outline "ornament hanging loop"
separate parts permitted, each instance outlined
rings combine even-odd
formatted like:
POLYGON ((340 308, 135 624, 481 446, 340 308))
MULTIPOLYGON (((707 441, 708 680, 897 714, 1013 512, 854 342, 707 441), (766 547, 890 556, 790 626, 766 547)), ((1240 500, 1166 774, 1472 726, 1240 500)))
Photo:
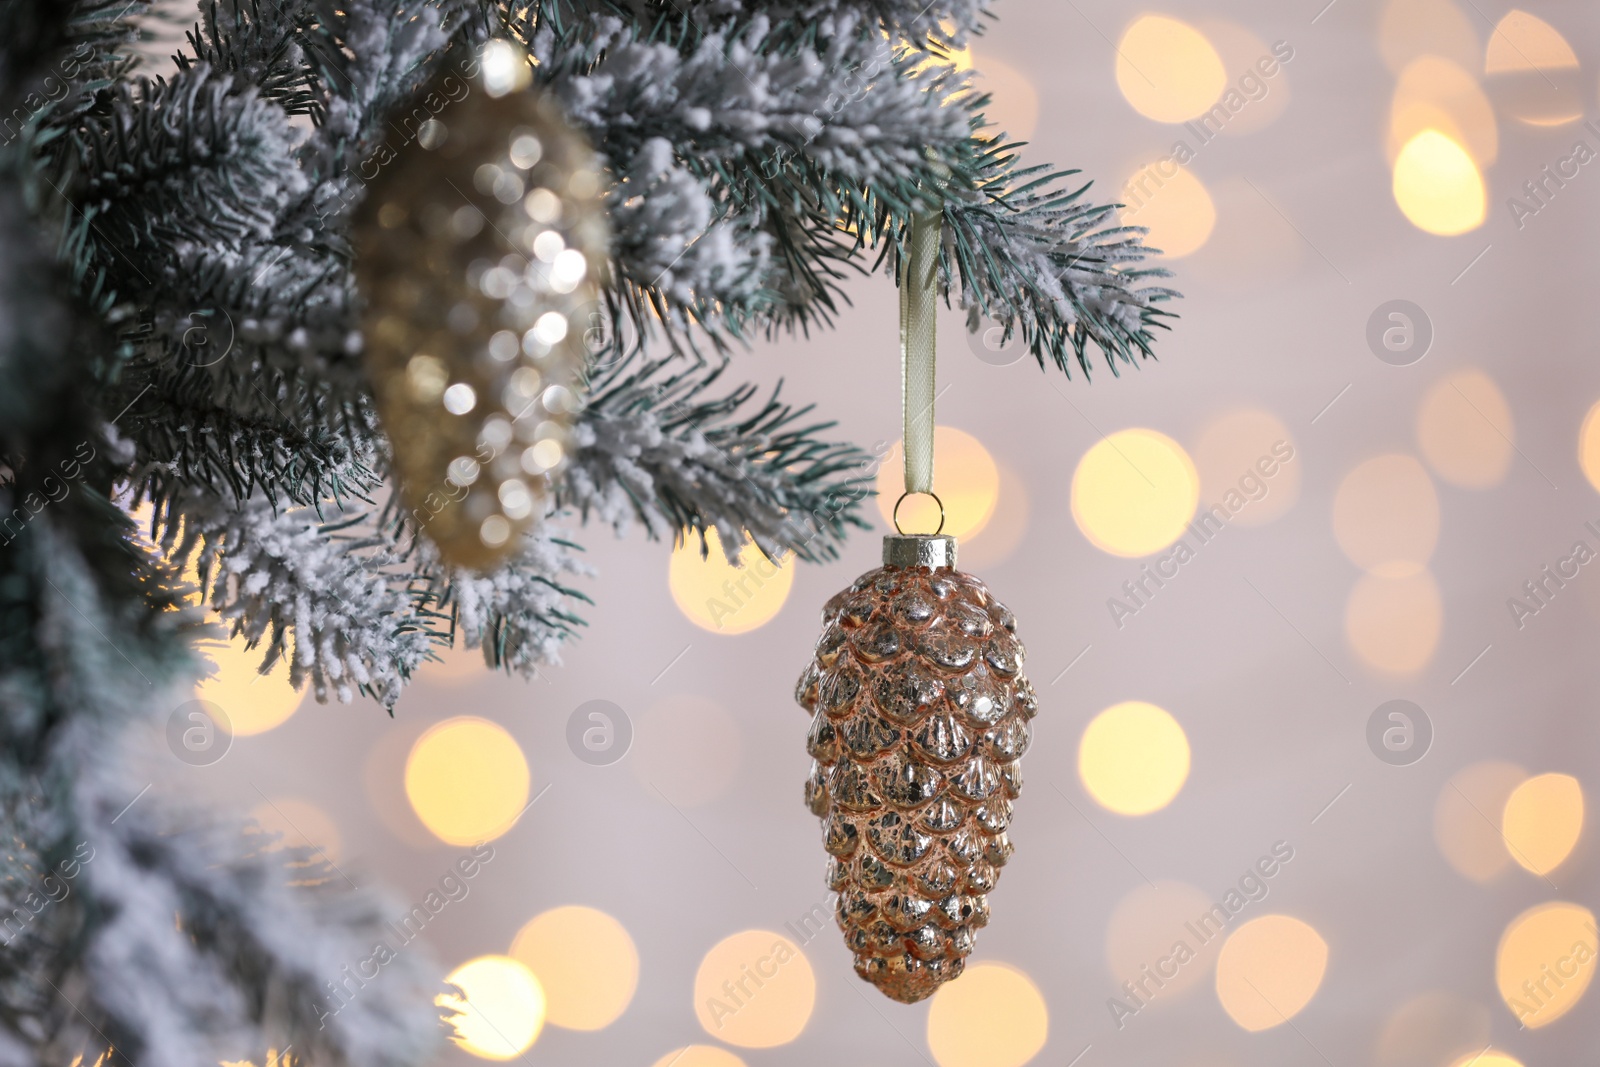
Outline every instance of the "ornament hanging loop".
POLYGON ((904 480, 907 493, 931 493, 933 487, 935 404, 936 312, 938 256, 943 218, 941 209, 915 210, 908 224, 900 281, 900 300, 904 441, 904 480))
POLYGON ((898 515, 901 506, 906 499, 913 495, 926 495, 932 498, 939 508, 939 525, 932 534, 920 536, 939 537, 946 522, 946 512, 941 498, 931 491, 914 491, 909 489, 898 498, 892 513, 895 529, 902 536, 909 536, 901 526, 898 515))

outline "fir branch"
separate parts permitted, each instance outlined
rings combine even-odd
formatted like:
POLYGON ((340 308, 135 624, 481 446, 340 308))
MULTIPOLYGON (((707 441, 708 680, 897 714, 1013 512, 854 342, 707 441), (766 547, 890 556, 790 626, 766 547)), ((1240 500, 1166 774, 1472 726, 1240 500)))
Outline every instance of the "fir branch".
POLYGON ((778 388, 766 402, 747 407, 758 388, 747 383, 715 399, 703 399, 727 366, 684 368, 680 362, 628 359, 593 383, 589 404, 574 433, 575 449, 559 490, 560 501, 623 532, 636 519, 652 538, 698 533, 706 552, 705 531, 714 528, 731 558, 748 538, 772 559, 790 551, 810 563, 835 558, 848 527, 869 528, 858 511, 873 476, 872 457, 853 446, 822 439, 833 423, 800 424, 813 408, 792 408, 780 401, 778 388))

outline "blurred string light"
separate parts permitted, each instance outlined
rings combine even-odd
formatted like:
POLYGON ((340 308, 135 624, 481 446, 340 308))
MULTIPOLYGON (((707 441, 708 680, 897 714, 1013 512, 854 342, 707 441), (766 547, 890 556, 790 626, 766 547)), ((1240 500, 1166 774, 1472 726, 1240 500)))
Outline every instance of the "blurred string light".
POLYGON ((419 819, 436 837, 450 844, 467 845, 492 840, 507 832, 528 804, 531 780, 528 765, 519 745, 503 727, 481 718, 456 717, 433 726, 414 743, 406 762, 404 777, 406 795, 419 819))
MULTIPOLYGON (((1233 112, 1220 131, 1230 136, 1247 135, 1260 131, 1275 122, 1288 108, 1291 98, 1288 65, 1275 59, 1270 44, 1244 26, 1234 22, 1208 18, 1197 23, 1197 28, 1209 41, 1218 53, 1230 84, 1248 104, 1233 112), (1264 57, 1274 62, 1266 67, 1275 71, 1270 78, 1264 77, 1259 63, 1264 57), (1255 86, 1258 82, 1265 86, 1265 92, 1255 86)), ((1223 101, 1230 102, 1225 91, 1223 101)))
MULTIPOLYGON (((949 426, 935 427, 935 466, 938 495, 944 506, 944 533, 962 539, 974 538, 985 530, 997 506, 1000 487, 999 467, 983 444, 975 436, 949 426)), ((897 442, 881 462, 877 475, 878 506, 885 523, 893 525, 893 510, 905 489, 903 442, 897 442)), ((939 507, 930 498, 921 495, 906 498, 900 509, 901 526, 908 532, 931 532, 939 526, 939 507)))
POLYGON ((525 924, 514 939, 508 955, 526 965, 538 978, 546 998, 546 1018, 551 1024, 571 1030, 594 1031, 607 1027, 623 1014, 636 992, 640 964, 634 942, 620 922, 604 912, 592 908, 572 905, 547 910, 525 924))
POLYGON ((1471 764, 1454 773, 1440 790, 1434 809, 1434 837, 1440 852, 1453 869, 1473 882, 1487 883, 1507 869, 1511 863, 1502 829, 1503 812, 1507 801, 1517 786, 1527 778, 1526 770, 1512 763, 1492 760, 1471 764))
POLYGON ((1299 498, 1301 464, 1297 460, 1281 461, 1273 451, 1281 445, 1293 446, 1293 439, 1286 425, 1272 413, 1256 409, 1238 409, 1215 417, 1201 430, 1194 443, 1193 458, 1200 478, 1201 496, 1208 504, 1222 501, 1231 491, 1249 502, 1229 519, 1230 524, 1253 526, 1266 524, 1284 515, 1299 498), (1272 470, 1273 474, 1263 475, 1263 469, 1272 470))
POLYGON ((308 801, 296 798, 274 797, 252 808, 249 815, 265 833, 277 836, 277 840, 271 847, 277 849, 309 849, 318 854, 316 858, 335 863, 340 859, 342 851, 341 836, 334 821, 323 809, 308 801))
POLYGON ((1026 485, 1018 473, 1006 464, 996 461, 999 479, 996 504, 981 536, 964 541, 960 547, 960 560, 962 569, 972 572, 984 571, 1006 560, 1017 549, 1028 532, 1030 516, 1030 501, 1026 485))
POLYGON ((1405 454, 1384 454, 1364 461, 1347 473, 1336 490, 1333 508, 1334 533, 1339 546, 1356 566, 1381 577, 1403 578, 1420 572, 1427 564, 1437 544, 1440 525, 1439 501, 1431 479, 1419 460, 1405 454))
POLYGON ((1049 1025, 1048 1012, 1043 996, 1028 975, 1013 966, 990 962, 969 965, 960 980, 940 986, 928 1009, 926 1031, 929 1048, 938 1067, 1021 1067, 1031 1061, 1047 1043, 1049 1025))
POLYGON ((1578 445, 1578 458, 1580 466, 1591 486, 1600 492, 1600 402, 1596 402, 1588 411, 1580 427, 1578 445))
POLYGON ((1498 127, 1491 102, 1469 69, 1449 59, 1434 55, 1423 55, 1408 63, 1401 73, 1391 101, 1386 156, 1391 166, 1395 164, 1403 148, 1420 134, 1430 129, 1438 131, 1463 148, 1480 168, 1492 164, 1498 156, 1498 127))
POLYGON ((1494 380, 1483 371, 1473 368, 1450 373, 1432 385, 1419 405, 1416 427, 1419 448, 1435 474, 1446 482, 1463 488, 1486 489, 1501 483, 1509 471, 1514 452, 1515 430, 1509 404, 1494 380))
POLYGON ((479 1058, 502 1061, 518 1058, 536 1042, 545 1021, 545 996, 537 978, 523 963, 505 956, 485 955, 461 964, 446 977, 445 984, 458 986, 463 996, 452 992, 440 994, 435 1001, 454 1027, 453 1039, 458 1046, 479 1058))
POLYGON ((1076 524, 1093 545, 1115 556, 1130 557, 1148 556, 1173 544, 1186 530, 1199 501, 1199 477, 1192 459, 1177 442, 1153 429, 1131 428, 1114 432, 1093 445, 1076 464, 1071 485, 1071 508, 1076 524))
POLYGON ((633 744, 627 760, 649 797, 683 808, 705 804, 724 794, 737 774, 741 759, 741 733, 739 719, 721 704, 697 695, 678 693, 650 706, 636 721, 633 744))
POLYGON ((1579 781, 1571 775, 1548 773, 1530 778, 1518 785, 1506 800, 1502 817, 1502 830, 1508 850, 1515 861, 1527 870, 1542 876, 1559 867, 1571 854, 1581 835, 1585 816, 1583 792, 1579 781))
POLYGON ((1454 236, 1474 230, 1483 223, 1486 215, 1487 195, 1482 176, 1471 156, 1462 145, 1440 130, 1429 128, 1418 133, 1401 148, 1394 163, 1392 189, 1394 199, 1407 219, 1424 232, 1441 236, 1454 236))
POLYGON ((775 618, 786 601, 794 580, 793 554, 782 554, 779 561, 772 561, 752 542, 740 549, 738 565, 729 561, 714 527, 704 532, 709 554, 702 558, 700 536, 686 530, 683 543, 673 549, 668 568, 668 584, 674 600, 683 615, 701 629, 730 636, 751 632, 775 618))
POLYGON ((1391 71, 1398 74, 1411 62, 1422 56, 1429 55, 1441 57, 1463 68, 1475 69, 1480 59, 1480 40, 1472 19, 1460 6, 1450 0, 1390 0, 1380 17, 1379 48, 1385 62, 1391 71))
POLYGON ((714 1046, 702 1045, 691 1045, 671 1051, 659 1058, 651 1067, 746 1067, 745 1061, 731 1052, 714 1046))
POLYGON ((1160 251, 1163 259, 1178 259, 1196 252, 1208 242, 1214 230, 1217 218, 1215 203, 1203 183, 1190 170, 1169 157, 1137 168, 1125 184, 1121 198, 1124 204, 1119 214, 1122 225, 1146 227, 1146 245, 1160 251))
POLYGON ((1450 1067, 1524 1067, 1522 1062, 1509 1055, 1493 1051, 1482 1051, 1482 1052, 1466 1054, 1455 1060, 1451 1061, 1450 1067))
POLYGON ((1163 970, 1159 995, 1150 1002, 1162 1004, 1203 983, 1211 972, 1215 955, 1205 944, 1194 944, 1184 925, 1208 913, 1215 902, 1198 887, 1180 882, 1159 879, 1153 883, 1136 885, 1117 903, 1106 924, 1106 960, 1113 984, 1142 979, 1144 968, 1156 968, 1159 961, 1172 957, 1177 939, 1182 939, 1195 953, 1197 958, 1183 962, 1170 977, 1163 970))
POLYGON ((1192 25, 1169 17, 1150 14, 1138 17, 1125 30, 1118 44, 1114 77, 1123 96, 1139 114, 1159 122, 1177 124, 1193 119, 1207 112, 1226 88, 1227 76, 1220 56, 1205 35, 1192 25))
POLYGON ((1190 746, 1181 725, 1169 712, 1155 705, 1140 701, 1127 701, 1105 709, 1087 725, 1080 743, 1078 764, 1080 777, 1087 792, 1104 808, 1122 815, 1137 816, 1160 810, 1170 804, 1188 779, 1191 757, 1190 746))
POLYGON ((1400 676, 1415 675, 1428 665, 1438 647, 1442 631, 1443 605, 1438 583, 1427 569, 1395 579, 1369 573, 1359 578, 1346 603, 1345 628, 1349 646, 1362 663, 1380 672, 1400 676))
POLYGON ((195 699, 212 702, 222 709, 235 736, 248 736, 263 733, 283 724, 297 711, 305 695, 290 685, 288 657, 280 656, 270 672, 261 675, 258 669, 267 654, 264 646, 248 650, 244 635, 230 637, 225 643, 207 642, 200 646, 216 666, 216 673, 198 682, 194 691, 195 699))
POLYGON ((1415 1067, 1419 1064, 1456 1064, 1489 1046, 1491 1031, 1489 1011, 1485 1006, 1445 991, 1435 990, 1411 997, 1391 1014, 1379 1035, 1372 1067, 1415 1067))
POLYGON ((1568 1013, 1582 998, 1595 974, 1597 952, 1596 917, 1589 909, 1578 904, 1558 901, 1533 907, 1514 918, 1501 937, 1495 960, 1496 984, 1504 1002, 1525 1028, 1536 1029, 1549 1025, 1568 1013))
POLYGON ((703 959, 694 978, 694 1011, 705 1032, 719 1041, 744 1048, 770 1048, 794 1041, 808 1024, 815 1005, 816 985, 813 970, 802 950, 782 934, 756 929, 733 934, 714 945, 703 959))
POLYGON ((1288 1022, 1314 998, 1325 974, 1329 953, 1328 945, 1313 927, 1299 919, 1281 913, 1258 917, 1237 928, 1223 945, 1217 960, 1216 989, 1220 1003, 1231 1019, 1246 1031, 1257 1032, 1288 1022))
POLYGON ((1499 21, 1488 38, 1483 68, 1492 93, 1504 111, 1525 124, 1536 126, 1555 126, 1569 123, 1583 117, 1583 95, 1578 58, 1565 37, 1546 21, 1526 11, 1514 8, 1499 21))

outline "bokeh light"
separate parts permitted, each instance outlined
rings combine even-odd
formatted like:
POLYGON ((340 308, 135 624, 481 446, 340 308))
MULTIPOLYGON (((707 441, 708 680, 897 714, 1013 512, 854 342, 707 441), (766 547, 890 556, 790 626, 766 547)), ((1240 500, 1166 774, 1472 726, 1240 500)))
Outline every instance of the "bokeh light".
POLYGON ((1514 453, 1515 430, 1509 404, 1494 380, 1480 369, 1466 369, 1448 374, 1430 387, 1419 406, 1416 425, 1419 448, 1429 465, 1442 480, 1462 488, 1485 489, 1501 483, 1509 470, 1514 453))
POLYGON ((1027 486, 1018 473, 1007 464, 996 461, 999 477, 999 492, 994 512, 979 535, 970 536, 960 542, 960 562, 962 569, 974 573, 981 573, 1009 558, 1021 544, 1029 529, 1030 503, 1027 486))
POLYGON ((1401 73, 1391 103, 1386 157, 1392 168, 1404 146, 1420 134, 1430 129, 1439 131, 1466 150, 1480 167, 1490 166, 1498 157, 1499 135, 1493 107, 1472 73, 1466 68, 1440 56, 1424 55, 1409 63, 1401 73))
POLYGON ((1185 925, 1208 913, 1214 901, 1198 887, 1180 882, 1159 880, 1134 886, 1117 904, 1106 923, 1106 958, 1113 984, 1141 980, 1145 968, 1160 969, 1161 993, 1152 1004, 1164 1004, 1205 981, 1214 963, 1215 952, 1198 941, 1185 925), (1160 960, 1170 960, 1175 944, 1181 940, 1195 953, 1195 958, 1181 962, 1173 975, 1165 973, 1172 966, 1161 967, 1160 960))
POLYGON ((1078 527, 1091 543, 1106 552, 1123 557, 1146 556, 1166 548, 1183 535, 1199 501, 1199 476, 1192 459, 1176 441, 1152 429, 1130 428, 1111 433, 1091 447, 1077 463, 1071 485, 1071 509, 1078 527))
POLYGON ((1221 128, 1222 133, 1229 136, 1249 135, 1265 129, 1285 113, 1292 99, 1290 85, 1292 63, 1279 62, 1267 41, 1239 23, 1208 17, 1195 23, 1218 53, 1225 71, 1236 88, 1249 75, 1266 87, 1258 96, 1248 83, 1242 87, 1252 92, 1221 128), (1263 59, 1269 60, 1270 77, 1264 76, 1260 65, 1263 59))
POLYGON ((1507 927, 1500 940, 1496 957, 1496 983, 1504 1002, 1523 1026, 1534 1030, 1549 1025, 1568 1013, 1582 998, 1595 974, 1597 947, 1595 915, 1587 908, 1573 903, 1557 901, 1536 906, 1520 914, 1507 927))
POLYGON ((1483 66, 1491 91, 1503 110, 1520 121, 1533 126, 1558 126, 1582 118, 1583 102, 1579 60, 1568 41, 1554 26, 1526 10, 1514 9, 1503 16, 1488 38, 1483 66))
POLYGON ((1450 1067, 1524 1067, 1522 1062, 1509 1055, 1493 1051, 1483 1051, 1476 1053, 1466 1054, 1450 1063, 1450 1067))
POLYGON ((1189 170, 1169 158, 1138 167, 1123 186, 1120 220, 1124 225, 1145 227, 1148 231, 1145 242, 1148 247, 1160 250, 1162 259, 1177 259, 1193 253, 1205 245, 1213 233, 1217 219, 1215 204, 1202 182, 1189 170))
POLYGON ((1163 123, 1181 123, 1201 116, 1216 102, 1226 86, 1227 76, 1220 57, 1202 32, 1190 24, 1168 17, 1150 14, 1138 17, 1125 31, 1117 47, 1116 82, 1125 99, 1139 114, 1163 123))
POLYGON ((726 635, 737 635, 753 631, 776 617, 786 601, 794 580, 794 560, 792 554, 784 555, 779 563, 771 560, 754 544, 744 544, 737 566, 727 560, 715 528, 705 531, 709 554, 702 559, 700 538, 691 533, 673 550, 669 565, 669 585, 674 601, 685 617, 702 629, 726 635))
MULTIPOLYGON (((985 529, 997 506, 1000 484, 998 465, 980 441, 972 435, 949 426, 937 426, 935 432, 934 489, 944 507, 944 533, 959 539, 973 537, 985 529)), ((905 490, 903 442, 897 442, 881 463, 876 477, 878 507, 888 529, 894 529, 893 511, 905 490)), ((939 506, 925 494, 906 498, 900 509, 900 524, 907 533, 931 533, 940 526, 939 506)))
POLYGON ((590 907, 571 905, 546 910, 523 926, 513 941, 509 955, 523 963, 537 976, 546 996, 548 1022, 564 1028, 585 1031, 601 1030, 619 1018, 632 1000, 638 981, 639 961, 634 942, 622 924, 606 913, 590 907))
POLYGON ((1121 815, 1143 815, 1165 808, 1181 790, 1190 771, 1191 750, 1183 728, 1172 715, 1160 707, 1141 701, 1126 701, 1103 710, 1087 726, 1080 742, 1078 766, 1080 777, 1087 792, 1102 806, 1121 815))
POLYGON ((1352 651, 1365 665, 1383 673, 1400 676, 1414 675, 1428 665, 1438 647, 1442 631, 1443 603, 1438 583, 1429 571, 1425 570, 1400 578, 1388 578, 1373 574, 1361 575, 1347 600, 1345 616, 1346 636, 1352 651))
POLYGON ((524 964, 505 956, 485 955, 462 964, 448 975, 445 983, 459 987, 464 996, 449 992, 439 995, 434 1002, 444 1010, 455 1030, 453 1040, 462 1048, 480 1058, 501 1061, 518 1058, 535 1043, 544 1024, 545 998, 538 979, 524 964))
POLYGON ((741 755, 741 728, 737 717, 721 704, 699 696, 678 693, 650 706, 635 719, 633 744, 626 759, 652 799, 664 798, 671 804, 684 807, 700 806, 722 795, 731 784, 739 768, 741 755))
POLYGON ((297 710, 306 695, 289 684, 289 667, 285 657, 280 657, 267 675, 258 672, 266 653, 264 645, 252 650, 247 648, 243 635, 230 638, 226 643, 206 642, 200 648, 216 666, 215 673, 199 682, 194 689, 195 698, 216 704, 226 713, 233 736, 249 736, 263 733, 285 723, 297 710))
POLYGON ((1578 446, 1578 460, 1587 480, 1596 490, 1600 490, 1600 402, 1596 402, 1588 411, 1581 425, 1578 446))
POLYGON ((527 762, 517 741, 500 725, 475 717, 456 717, 437 724, 424 733, 412 747, 405 766, 405 790, 414 811, 430 832, 447 843, 464 845, 493 840, 509 830, 529 801, 531 779, 527 762))
POLYGON ((1420 229, 1433 235, 1452 236, 1472 231, 1482 224, 1486 216, 1487 195, 1482 176, 1471 155, 1446 133, 1430 128, 1415 135, 1401 149, 1394 162, 1392 188, 1395 201, 1407 219, 1420 229))
POLYGON ((976 90, 991 94, 992 100, 985 110, 985 114, 992 124, 1005 133, 1007 141, 1026 140, 1033 136, 1039 116, 1039 98, 1037 90, 1027 76, 1017 69, 989 55, 985 55, 973 62, 977 70, 976 90))
POLYGON ((1192 456, 1200 478, 1202 499, 1210 503, 1222 503, 1232 514, 1229 522, 1244 526, 1259 526, 1285 515, 1299 497, 1300 465, 1288 427, 1272 413, 1253 409, 1239 409, 1222 414, 1207 424, 1196 439, 1192 456))
POLYGON ((1336 492, 1333 511, 1334 534, 1342 550, 1358 566, 1380 577, 1401 578, 1416 574, 1425 567, 1437 544, 1440 524, 1439 501, 1430 476, 1419 461, 1410 455, 1384 454, 1360 463, 1343 478, 1336 492))
POLYGON ((1480 39, 1469 14, 1451 0, 1389 0, 1380 19, 1379 47, 1387 67, 1397 75, 1411 62, 1426 55, 1442 57, 1464 68, 1476 69, 1480 58, 1480 39))
POLYGON ((733 1053, 715 1046, 701 1045, 691 1045, 671 1051, 658 1059, 651 1067, 746 1067, 745 1061, 733 1053))
POLYGON ((941 986, 932 998, 927 1017, 927 1041, 938 1067, 1022 1067, 1037 1055, 1048 1039, 1048 1011, 1043 997, 1028 975, 1011 966, 990 962, 969 965, 959 980, 941 986))
POLYGON ((1505 804, 1513 791, 1528 776, 1522 768, 1512 763, 1492 760, 1472 764, 1456 772, 1439 791, 1434 814, 1434 837, 1439 850, 1451 867, 1468 879, 1480 883, 1487 883, 1511 865, 1501 828, 1505 804))
POLYGON ((1226 1013, 1243 1029, 1254 1032, 1272 1028, 1290 1020, 1304 1008, 1316 994, 1326 970, 1329 953, 1328 945, 1315 929, 1303 921, 1287 915, 1270 914, 1251 920, 1236 929, 1223 945, 1217 960, 1216 991, 1226 1013))
POLYGON ((303 799, 287 797, 276 797, 264 801, 250 810, 250 816, 265 833, 277 836, 276 848, 311 849, 330 862, 337 862, 342 854, 342 839, 334 820, 320 807, 303 799))
POLYGON ((1460 1057, 1467 1057, 1486 1048, 1490 1040, 1490 1016, 1487 1007, 1437 989, 1406 1000, 1386 1021, 1376 1044, 1373 1067, 1415 1067, 1419 1064, 1455 1064, 1460 1057))
POLYGON ((1584 796, 1577 778, 1565 774, 1547 773, 1530 778, 1516 787, 1505 802, 1502 819, 1502 829, 1508 850, 1516 862, 1535 874, 1544 875, 1561 865, 1571 854, 1581 835, 1585 814, 1584 796))
POLYGON ((800 948, 782 934, 756 929, 735 933, 709 949, 697 971, 694 983, 694 1007, 698 1020, 708 1034, 725 1043, 746 1048, 770 1048, 793 1041, 804 1030, 815 1006, 816 984, 811 965, 800 948))

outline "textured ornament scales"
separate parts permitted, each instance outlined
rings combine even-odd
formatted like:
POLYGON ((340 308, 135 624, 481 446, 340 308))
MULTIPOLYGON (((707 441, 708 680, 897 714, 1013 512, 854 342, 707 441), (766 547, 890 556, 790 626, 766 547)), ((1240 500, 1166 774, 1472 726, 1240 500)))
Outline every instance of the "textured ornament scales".
MULTIPOLYGON (((489 570, 517 550, 522 534, 542 515, 552 478, 562 468, 575 415, 607 242, 598 163, 582 135, 569 126, 551 101, 531 89, 503 84, 497 97, 463 68, 447 66, 406 113, 392 117, 392 143, 360 165, 370 190, 354 221, 358 277, 365 301, 366 364, 405 506, 448 564, 489 570)), ((490 63, 498 62, 501 82, 525 81, 525 58, 500 41, 485 51, 483 80, 495 89, 490 63)))
POLYGON ((814 659, 798 681, 797 700, 813 717, 807 745, 815 761, 804 791, 809 808, 822 820, 828 884, 837 893, 836 916, 860 976, 897 1001, 914 1004, 962 973, 977 931, 989 920, 987 896, 1012 850, 1006 831, 1021 784, 1019 760, 1028 745, 1037 697, 1021 670, 1024 655, 1012 615, 978 579, 949 567, 885 566, 864 575, 826 604, 814 659))

